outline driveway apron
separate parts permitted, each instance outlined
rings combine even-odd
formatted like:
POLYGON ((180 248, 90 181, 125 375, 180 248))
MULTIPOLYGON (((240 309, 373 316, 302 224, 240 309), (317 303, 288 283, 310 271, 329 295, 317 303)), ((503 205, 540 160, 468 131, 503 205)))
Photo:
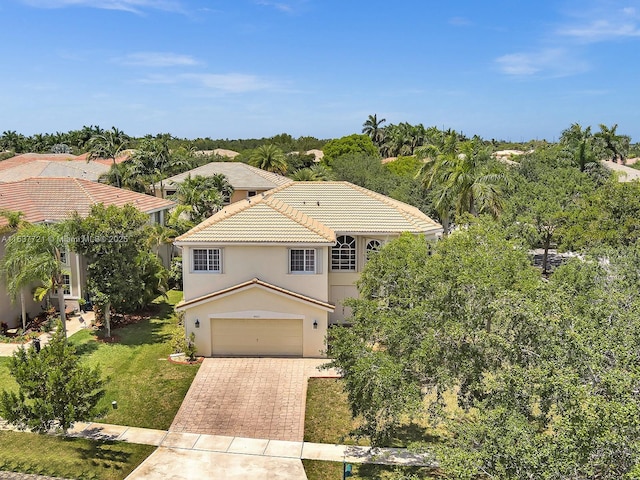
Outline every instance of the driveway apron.
POLYGON ((206 358, 201 366, 170 428, 170 432, 195 433, 278 440, 303 441, 304 417, 307 383, 308 377, 337 377, 335 371, 317 369, 328 361, 320 359, 264 358, 206 358))

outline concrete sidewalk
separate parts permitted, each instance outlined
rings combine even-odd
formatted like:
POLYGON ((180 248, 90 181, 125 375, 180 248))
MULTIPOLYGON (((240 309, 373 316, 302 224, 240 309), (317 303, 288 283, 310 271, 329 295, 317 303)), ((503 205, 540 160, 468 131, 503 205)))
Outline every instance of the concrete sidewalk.
POLYGON ((434 466, 434 461, 430 456, 417 454, 402 448, 382 448, 314 443, 298 441, 289 441, 261 439, 216 435, 175 432, 97 423, 77 423, 69 433, 70 436, 104 440, 113 440, 157 446, 164 448, 243 455, 299 459, 304 459, 358 463, 369 463, 391 465, 434 466))
MULTIPOLYGON (((67 331, 67 337, 69 337, 81 330, 87 328, 89 328, 94 319, 94 312, 89 312, 79 315, 75 315, 67 317, 66 327, 67 331)), ((28 347, 32 342, 28 342, 24 344, 12 343, 0 343, 0 357, 5 356, 12 356, 15 351, 22 346, 28 347)), ((47 345, 51 337, 51 333, 44 333, 40 336, 41 346, 47 345)))

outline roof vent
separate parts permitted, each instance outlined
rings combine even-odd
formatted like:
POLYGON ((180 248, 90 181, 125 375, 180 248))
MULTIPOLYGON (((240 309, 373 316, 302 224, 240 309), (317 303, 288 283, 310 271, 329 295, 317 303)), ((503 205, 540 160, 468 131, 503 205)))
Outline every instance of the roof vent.
POLYGON ((316 202, 318 207, 319 205, 320 207, 320 202, 319 201, 316 202))

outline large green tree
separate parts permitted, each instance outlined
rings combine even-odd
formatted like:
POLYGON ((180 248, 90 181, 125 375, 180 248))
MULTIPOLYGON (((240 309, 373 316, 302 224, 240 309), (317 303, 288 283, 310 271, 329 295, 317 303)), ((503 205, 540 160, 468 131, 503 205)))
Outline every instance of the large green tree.
POLYGON ((151 251, 147 239, 154 234, 150 230, 148 215, 141 212, 131 205, 120 207, 97 204, 92 207, 89 215, 83 218, 78 213, 74 214, 66 226, 70 238, 75 239, 71 246, 75 251, 84 256, 87 262, 88 286, 95 303, 101 307, 105 318, 106 336, 111 337, 110 315, 112 308, 118 312, 125 313, 137 310, 145 306, 158 295, 166 292, 167 273, 157 256, 151 251))
POLYGON ((453 478, 544 479, 636 478, 640 461, 640 398, 637 393, 640 380, 640 304, 634 290, 640 276, 640 255, 637 249, 601 252, 597 257, 574 261, 558 269, 546 283, 530 265, 524 246, 507 238, 509 234, 484 217, 432 245, 419 237, 404 235, 370 258, 359 281, 360 299, 352 301, 352 328, 337 328, 332 331, 332 364, 342 370, 353 414, 365 420, 360 432, 370 437, 375 444, 384 444, 408 418, 426 419, 446 432, 437 445, 428 444, 446 474, 453 478), (453 395, 455 408, 446 405, 453 395))
POLYGON ((50 340, 39 353, 33 348, 19 348, 9 361, 9 370, 19 387, 18 392, 3 391, 0 395, 0 415, 7 421, 20 429, 28 429, 43 433, 59 428, 66 434, 68 430, 76 421, 92 421, 103 412, 96 406, 104 394, 99 368, 82 365, 75 353, 75 349, 67 343, 63 328, 57 328, 50 340))
POLYGON ((333 162, 341 156, 350 155, 363 155, 375 157, 379 157, 379 153, 369 136, 362 134, 355 134, 332 140, 326 143, 323 148, 323 161, 331 167, 333 162))

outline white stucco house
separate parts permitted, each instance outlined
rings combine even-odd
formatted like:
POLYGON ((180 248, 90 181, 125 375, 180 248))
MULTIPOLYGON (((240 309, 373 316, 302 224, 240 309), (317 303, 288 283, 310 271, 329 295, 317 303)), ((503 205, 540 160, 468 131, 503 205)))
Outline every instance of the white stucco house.
POLYGON ((342 303, 345 298, 359 295, 355 285, 369 253, 405 231, 435 239, 442 231, 442 226, 414 207, 346 182, 291 182, 248 199, 231 204, 177 239, 175 243, 183 252, 184 300, 176 307, 185 313, 185 326, 188 335, 194 331, 199 354, 207 356, 281 356, 324 357, 326 333, 329 325, 343 322, 350 312, 342 303))

